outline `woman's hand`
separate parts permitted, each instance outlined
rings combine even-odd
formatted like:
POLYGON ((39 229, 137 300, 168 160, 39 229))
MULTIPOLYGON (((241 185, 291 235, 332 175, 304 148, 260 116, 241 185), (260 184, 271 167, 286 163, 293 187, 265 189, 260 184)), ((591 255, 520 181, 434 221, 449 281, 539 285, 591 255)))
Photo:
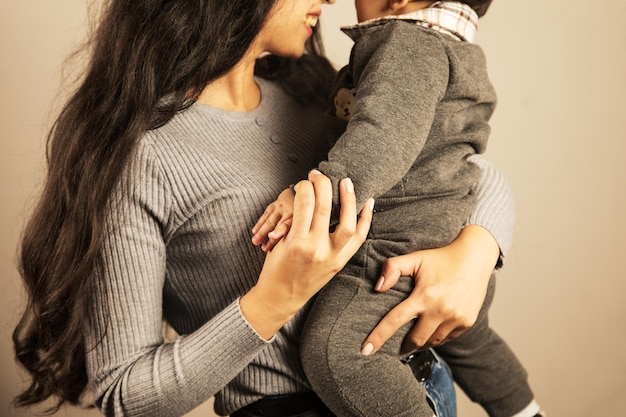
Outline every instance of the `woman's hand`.
POLYGON ((416 318, 416 323, 404 341, 402 349, 406 353, 422 348, 436 346, 458 336, 474 324, 484 300, 489 280, 500 254, 499 246, 493 236, 481 226, 469 225, 463 229, 454 242, 447 246, 440 248, 420 251, 389 259, 384 265, 380 279, 376 287, 377 291, 384 292, 393 286, 401 276, 413 275, 416 286, 410 295, 387 314, 369 335, 363 344, 362 353, 371 354, 378 350, 401 326, 416 318))
POLYGON ((363 209, 357 222, 356 202, 352 182, 348 179, 341 180, 340 189, 340 222, 333 232, 329 233, 329 227, 332 204, 332 185, 328 178, 317 171, 312 171, 309 175, 308 181, 301 181, 295 187, 294 210, 291 227, 286 236, 268 253, 257 284, 240 299, 240 306, 245 317, 262 337, 269 339, 307 303, 351 258, 365 240, 371 223, 373 200, 369 201, 363 209))

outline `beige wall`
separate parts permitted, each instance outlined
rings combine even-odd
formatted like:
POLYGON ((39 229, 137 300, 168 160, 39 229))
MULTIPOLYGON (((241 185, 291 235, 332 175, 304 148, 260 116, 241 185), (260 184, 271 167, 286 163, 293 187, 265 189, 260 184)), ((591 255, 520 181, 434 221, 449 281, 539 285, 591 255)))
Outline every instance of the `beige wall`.
MULTIPOLYGON (((515 242, 499 281, 499 291, 492 313, 493 325, 505 336, 526 365, 539 400, 553 417, 623 416, 626 405, 626 324, 626 272, 624 266, 626 226, 626 86, 626 1, 616 0, 576 8, 571 0, 496 1, 481 25, 479 41, 487 52, 493 82, 499 93, 499 106, 493 121, 493 133, 488 154, 509 177, 517 195, 518 215, 515 242)), ((24 382, 12 360, 10 334, 23 301, 14 263, 14 251, 22 224, 41 177, 44 135, 51 118, 50 106, 58 95, 62 60, 74 48, 81 35, 86 8, 84 0, 39 1, 25 0, 10 2, 0 2, 0 176, 2 191, 0 226, 0 312, 0 415, 27 416, 35 414, 9 409, 8 402, 24 382)), ((325 9, 325 35, 333 41, 329 54, 338 65, 344 62, 351 43, 335 29, 338 24, 353 22, 352 1, 340 0, 334 7, 325 9)), ((484 412, 461 397, 460 417, 484 417, 484 412)), ((63 416, 98 415, 94 412, 65 410, 63 416)), ((190 415, 210 415, 208 404, 190 415)))

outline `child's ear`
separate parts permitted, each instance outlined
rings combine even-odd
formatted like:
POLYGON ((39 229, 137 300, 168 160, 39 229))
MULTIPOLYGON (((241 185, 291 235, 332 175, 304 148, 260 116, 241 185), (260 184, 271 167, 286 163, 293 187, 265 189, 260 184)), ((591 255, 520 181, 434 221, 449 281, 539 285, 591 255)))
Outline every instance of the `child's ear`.
POLYGON ((405 7, 411 0, 388 0, 389 9, 392 11, 396 11, 401 9, 405 7))

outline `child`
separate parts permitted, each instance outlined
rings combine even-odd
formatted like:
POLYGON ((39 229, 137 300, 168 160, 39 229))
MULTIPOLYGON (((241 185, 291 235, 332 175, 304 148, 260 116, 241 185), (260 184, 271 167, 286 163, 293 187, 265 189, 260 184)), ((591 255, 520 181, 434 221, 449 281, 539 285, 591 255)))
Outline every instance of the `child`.
MULTIPOLYGON (((404 333, 398 332, 376 354, 360 353, 362 341, 385 314, 411 292, 413 284, 411 277, 403 277, 393 289, 381 294, 374 292, 384 259, 412 251, 445 246, 457 236, 475 205, 472 187, 479 175, 479 168, 467 158, 485 150, 489 133, 488 123, 495 106, 496 96, 488 77, 483 52, 473 41, 479 16, 484 15, 492 1, 465 1, 355 0, 359 24, 343 29, 355 41, 349 65, 339 72, 334 100, 337 116, 350 122, 318 169, 331 178, 335 187, 341 178, 352 178, 359 205, 371 197, 376 198, 376 208, 369 238, 351 261, 320 293, 309 315, 302 339, 301 353, 304 369, 315 391, 337 416, 431 416, 424 390, 416 381, 400 350, 404 333)), ((451 367, 456 381, 473 400, 479 402, 492 417, 529 417, 539 415, 539 408, 528 385, 525 370, 503 340, 488 325, 487 311, 493 297, 494 281, 492 277, 484 304, 475 325, 458 338, 435 349, 451 367)))

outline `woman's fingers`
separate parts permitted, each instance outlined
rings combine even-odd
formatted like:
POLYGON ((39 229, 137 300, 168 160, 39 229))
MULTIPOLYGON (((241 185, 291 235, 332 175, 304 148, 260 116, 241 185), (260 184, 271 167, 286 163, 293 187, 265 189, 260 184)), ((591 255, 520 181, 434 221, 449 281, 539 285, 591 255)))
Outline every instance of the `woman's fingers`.
POLYGON ((401 276, 412 276, 417 277, 418 272, 421 264, 421 258, 417 256, 418 252, 415 252, 410 254, 393 257, 388 259, 384 262, 380 277, 374 290, 383 292, 393 287, 401 276))
POLYGON ((438 346, 462 334, 463 330, 455 328, 452 323, 443 323, 439 320, 434 320, 426 316, 417 316, 415 308, 411 301, 405 300, 389 311, 369 335, 362 345, 362 353, 369 355, 374 353, 403 326, 411 321, 416 319, 416 323, 404 340, 402 346, 402 352, 409 353, 418 349, 438 346))
POLYGON ((364 206, 360 211, 356 231, 357 236, 360 241, 359 245, 364 242, 368 234, 370 228, 373 215, 374 203, 375 203, 373 198, 369 198, 366 202, 364 206))
MULTIPOLYGON (((443 344, 461 335, 466 329, 459 328, 455 326, 453 322, 444 322, 434 331, 429 339, 426 343, 425 347, 435 347, 443 344)), ((412 344, 407 344, 405 348, 410 349, 412 344)))
POLYGON ((436 346, 443 344, 448 334, 442 335, 438 330, 442 328, 439 320, 431 320, 427 317, 419 317, 416 323, 404 340, 402 346, 402 351, 408 353, 422 348, 436 346))
MULTIPOLYGON (((293 212, 290 231, 273 248, 266 256, 264 265, 256 285, 239 301, 243 311, 252 312, 262 311, 266 318, 259 326, 264 329, 264 334, 271 334, 296 314, 346 263, 354 254, 365 239, 370 226, 373 206, 371 202, 362 211, 357 222, 356 202, 349 183, 344 183, 341 188, 343 206, 340 211, 340 223, 337 227, 345 230, 339 235, 330 232, 330 220, 332 205, 332 187, 330 179, 315 170, 309 174, 309 179, 296 184, 293 199, 293 212)), ((275 229, 277 234, 282 233, 280 222, 275 229)), ((269 212, 264 221, 273 218, 269 212)))
MULTIPOLYGON (((318 231, 321 233, 328 233, 332 208, 332 184, 330 179, 317 170, 313 170, 309 172, 308 178, 313 186, 315 197, 315 208, 311 223, 311 231, 318 231)), ((296 190, 296 199, 298 195, 296 190)))
POLYGON ((345 178, 339 182, 340 203, 339 222, 333 233, 336 243, 342 245, 348 242, 352 237, 357 225, 357 220, 356 199, 354 193, 354 187, 351 179, 345 178))
POLYGON ((294 210, 293 219, 289 236, 291 236, 295 239, 308 235, 311 229, 311 224, 316 206, 316 197, 313 182, 304 180, 297 183, 294 187, 296 194, 294 198, 294 210))
POLYGON ((391 309, 372 331, 363 343, 361 353, 369 355, 374 353, 405 324, 415 319, 419 313, 412 302, 406 299, 391 309))
MULTIPOLYGON (((339 192, 340 190, 340 202, 339 223, 335 229, 333 236, 335 244, 343 246, 347 244, 351 241, 355 241, 360 246, 367 236, 371 223, 374 203, 374 199, 369 199, 361 210, 360 215, 357 215, 356 198, 353 184, 350 178, 345 178, 340 183, 339 192)), ((351 246, 348 250, 357 250, 351 246)))

